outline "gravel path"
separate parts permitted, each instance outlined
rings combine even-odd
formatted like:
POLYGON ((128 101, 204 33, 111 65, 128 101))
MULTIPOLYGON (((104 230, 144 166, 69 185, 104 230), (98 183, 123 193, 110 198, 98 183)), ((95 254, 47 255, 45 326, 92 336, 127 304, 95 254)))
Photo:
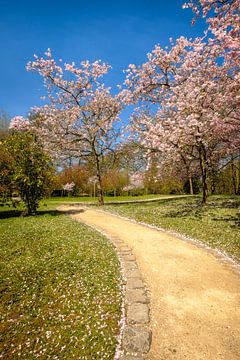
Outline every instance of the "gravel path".
POLYGON ((144 280, 149 290, 150 298, 152 341, 151 349, 146 358, 150 360, 169 360, 174 359, 201 360, 205 359, 210 360, 236 360, 240 358, 240 276, 228 264, 223 263, 212 254, 203 249, 163 232, 155 230, 98 210, 84 209, 84 211, 72 215, 77 220, 92 226, 110 236, 116 236, 132 248, 144 280))

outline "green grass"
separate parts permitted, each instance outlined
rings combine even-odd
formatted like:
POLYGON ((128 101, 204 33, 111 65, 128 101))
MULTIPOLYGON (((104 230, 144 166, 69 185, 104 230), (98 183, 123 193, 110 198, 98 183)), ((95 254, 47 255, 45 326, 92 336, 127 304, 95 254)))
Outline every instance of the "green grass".
POLYGON ((18 217, 19 213, 2 207, 0 214, 0 297, 1 331, 0 350, 0 358, 7 359, 88 359, 113 359, 119 330, 118 322, 120 318, 122 297, 120 286, 120 279, 119 264, 114 249, 105 238, 87 227, 53 210, 46 212, 42 211, 37 217, 18 217))
POLYGON ((229 254, 236 259, 240 260, 240 229, 237 223, 239 221, 240 197, 213 196, 209 198, 206 206, 201 206, 198 198, 192 199, 190 198, 170 200, 162 200, 158 202, 142 204, 127 204, 115 206, 106 204, 105 209, 118 214, 149 224, 186 235, 201 241, 205 243, 213 248, 222 250, 229 254))

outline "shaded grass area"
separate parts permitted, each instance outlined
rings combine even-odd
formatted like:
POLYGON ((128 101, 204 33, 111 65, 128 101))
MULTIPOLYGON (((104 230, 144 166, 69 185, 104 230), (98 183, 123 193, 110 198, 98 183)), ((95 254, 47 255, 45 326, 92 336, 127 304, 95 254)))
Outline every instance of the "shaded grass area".
POLYGON ((201 241, 214 248, 224 251, 236 259, 240 261, 240 229, 239 225, 240 197, 213 196, 208 199, 208 204, 202 207, 198 198, 193 199, 189 198, 186 199, 162 200, 158 202, 143 204, 130 204, 114 206, 106 205, 105 209, 124 216, 169 230, 176 231, 180 233, 191 237, 201 241))
POLYGON ((47 212, 40 212, 40 216, 30 217, 19 217, 17 213, 8 209, 1 208, 0 234, 0 309, 1 323, 0 358, 7 359, 100 359, 112 359, 114 355, 119 331, 118 322, 121 315, 121 299, 119 263, 112 245, 102 236, 85 226, 72 220, 54 210, 47 212))

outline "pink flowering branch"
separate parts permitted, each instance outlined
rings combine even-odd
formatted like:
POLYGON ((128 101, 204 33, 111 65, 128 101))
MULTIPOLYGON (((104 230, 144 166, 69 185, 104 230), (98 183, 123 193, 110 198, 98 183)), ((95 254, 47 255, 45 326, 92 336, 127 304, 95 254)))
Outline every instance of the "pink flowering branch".
POLYGON ((30 124, 28 120, 21 116, 14 116, 16 117, 12 118, 9 127, 9 129, 14 130, 21 131, 25 131, 30 129, 30 124))
POLYGON ((46 86, 50 104, 43 107, 34 109, 31 116, 31 122, 45 144, 45 147, 56 157, 69 157, 74 158, 87 157, 91 157, 95 165, 100 191, 100 204, 103 204, 102 176, 101 175, 101 163, 103 156, 114 149, 118 132, 119 113, 122 107, 118 97, 111 95, 110 90, 100 83, 99 79, 108 72, 110 66, 99 61, 91 63, 87 61, 82 62, 78 68, 74 63, 62 65, 61 60, 58 64, 52 57, 50 49, 48 49, 43 59, 36 56, 34 61, 28 63, 26 70, 36 72, 43 77, 45 86, 46 86))

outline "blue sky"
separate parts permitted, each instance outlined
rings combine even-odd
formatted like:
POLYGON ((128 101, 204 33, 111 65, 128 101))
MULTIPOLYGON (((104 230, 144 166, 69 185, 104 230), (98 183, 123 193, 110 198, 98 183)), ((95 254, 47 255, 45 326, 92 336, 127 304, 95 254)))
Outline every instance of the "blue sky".
POLYGON ((21 115, 26 116, 32 106, 44 104, 40 97, 45 94, 42 79, 36 74, 26 72, 25 66, 28 61, 33 59, 33 54, 42 55, 50 46, 54 58, 60 58, 68 62, 75 61, 76 63, 87 59, 91 61, 99 59, 109 63, 113 68, 107 78, 107 84, 114 88, 124 80, 123 70, 131 63, 140 64, 146 60, 146 54, 151 51, 156 43, 166 47, 169 37, 177 38, 182 35, 189 37, 195 37, 202 34, 203 26, 199 21, 193 28, 191 24, 192 14, 190 10, 183 10, 181 7, 183 0, 151 0, 93 1, 70 0, 66 1, 44 0, 39 2, 24 0, 20 1, 0 0, 0 41, 1 45, 0 68, 0 109, 6 111, 10 116, 21 115))

